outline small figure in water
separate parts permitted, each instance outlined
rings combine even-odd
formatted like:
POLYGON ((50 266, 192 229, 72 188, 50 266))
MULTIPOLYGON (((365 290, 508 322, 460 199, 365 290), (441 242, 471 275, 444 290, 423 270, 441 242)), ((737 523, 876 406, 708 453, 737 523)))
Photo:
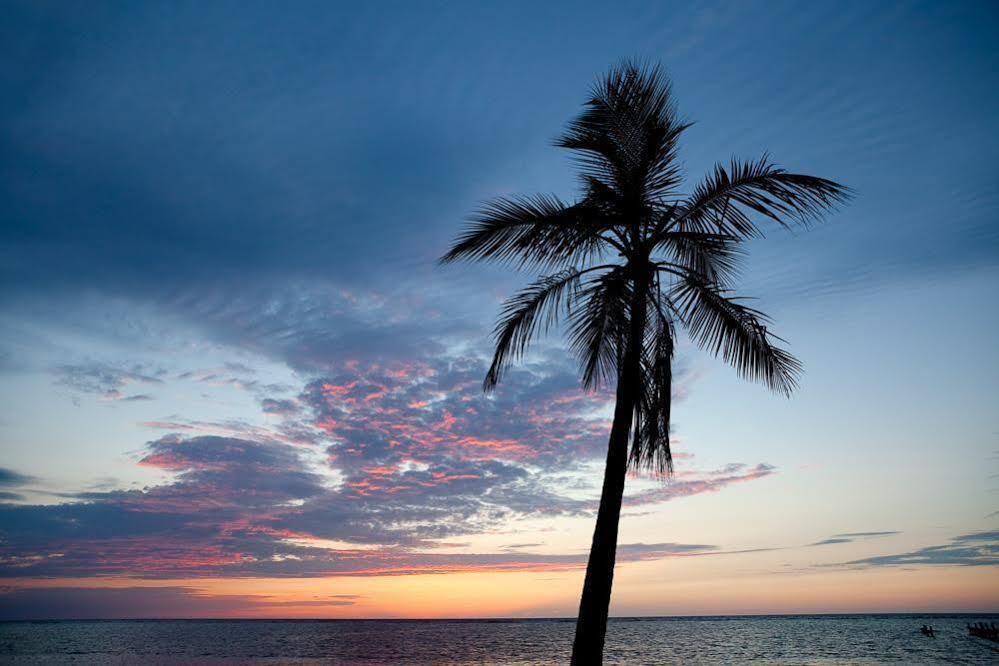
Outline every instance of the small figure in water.
POLYGON ((934 629, 930 626, 924 624, 920 630, 923 635, 935 638, 934 629))

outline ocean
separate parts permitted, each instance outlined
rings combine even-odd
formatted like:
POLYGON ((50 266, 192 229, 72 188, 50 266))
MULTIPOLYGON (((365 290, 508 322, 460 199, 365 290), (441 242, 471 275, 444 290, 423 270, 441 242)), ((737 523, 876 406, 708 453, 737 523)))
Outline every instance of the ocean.
MULTIPOLYGON (((278 621, 252 620, 151 620, 0 622, 0 663, 159 664, 300 664, 321 663, 344 664, 546 664, 567 663, 574 627, 574 620, 449 620, 403 621, 386 620, 278 621)), ((612 619, 609 624, 604 663, 623 664, 860 664, 999 663, 999 645, 967 635, 966 623, 980 620, 999 623, 998 615, 799 615, 612 619), (924 637, 918 629, 925 623, 935 627, 936 638, 924 637)))

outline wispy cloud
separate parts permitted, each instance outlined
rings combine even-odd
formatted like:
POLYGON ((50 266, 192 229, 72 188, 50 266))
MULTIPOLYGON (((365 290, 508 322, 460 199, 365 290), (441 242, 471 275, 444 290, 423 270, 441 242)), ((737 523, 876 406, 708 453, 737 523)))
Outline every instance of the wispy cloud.
POLYGON ((296 400, 286 399, 282 399, 264 398, 261 402, 261 408, 264 413, 282 416, 291 416, 301 412, 301 406, 296 400))
POLYGON ((865 540, 901 534, 897 531, 875 531, 873 532, 862 532, 844 533, 836 534, 828 538, 809 544, 811 546, 818 546, 851 543, 861 540, 865 540))
POLYGON ((90 364, 66 365, 58 366, 53 371, 57 378, 57 383, 79 393, 96 395, 108 400, 121 400, 132 401, 149 400, 153 397, 146 393, 138 394, 125 394, 124 389, 131 384, 143 384, 150 385, 163 384, 166 371, 162 369, 149 369, 139 363, 128 367, 121 367, 103 363, 88 363, 90 364))
POLYGON ((970 533, 954 537, 948 543, 896 554, 870 557, 846 562, 846 565, 862 567, 908 566, 928 566, 941 565, 964 566, 990 566, 999 565, 999 531, 986 531, 970 533))
POLYGON ((762 462, 754 466, 738 463, 717 470, 706 472, 695 472, 689 476, 684 476, 656 488, 648 489, 629 496, 625 500, 625 506, 633 506, 663 502, 692 495, 709 492, 716 492, 730 485, 764 478, 776 474, 776 467, 762 462))
POLYGON ((0 467, 0 486, 22 486, 36 481, 35 477, 23 474, 11 469, 0 467))
POLYGON ((0 502, 15 501, 19 501, 25 499, 21 493, 13 490, 37 482, 36 478, 28 475, 22 474, 11 469, 0 467, 0 502))

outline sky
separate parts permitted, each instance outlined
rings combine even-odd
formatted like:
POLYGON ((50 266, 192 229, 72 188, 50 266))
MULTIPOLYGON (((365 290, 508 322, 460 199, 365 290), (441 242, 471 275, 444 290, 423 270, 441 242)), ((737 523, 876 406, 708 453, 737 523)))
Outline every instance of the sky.
POLYGON ((571 158, 551 145, 599 75, 628 56, 663 65, 671 75, 681 115, 696 122, 685 134, 680 154, 691 190, 717 161, 769 155, 788 170, 831 178, 854 188, 855 199, 816 229, 753 241, 740 292, 757 298, 806 370, 793 398, 776 397, 684 342, 679 348, 672 410, 677 473, 669 483, 635 475, 627 480, 612 615, 999 610, 999 350, 999 11, 994 3, 535 3, 55 3, 12 1, 0 6, 0 617, 502 617, 575 615, 599 492, 612 396, 580 391, 576 369, 557 335, 545 341, 488 397, 480 391, 500 302, 534 275, 485 265, 435 263, 472 211, 494 196, 547 191, 571 200, 577 187, 571 158))

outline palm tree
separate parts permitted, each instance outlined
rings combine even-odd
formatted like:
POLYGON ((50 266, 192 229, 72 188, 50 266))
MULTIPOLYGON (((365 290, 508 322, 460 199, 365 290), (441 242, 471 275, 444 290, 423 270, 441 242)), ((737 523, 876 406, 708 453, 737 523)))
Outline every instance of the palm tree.
POLYGON ((678 119, 669 81, 661 69, 625 62, 597 82, 581 114, 570 123, 555 145, 575 152, 583 191, 573 204, 550 195, 495 199, 482 208, 440 261, 491 260, 542 270, 547 274, 506 301, 495 331, 496 350, 484 382, 486 392, 496 387, 509 363, 523 355, 532 339, 564 321, 569 346, 579 359, 583 387, 592 389, 616 383, 616 402, 608 446, 602 492, 582 593, 572 657, 573 664, 601 662, 612 583, 622 500, 628 466, 668 478, 673 469, 669 436, 672 370, 678 323, 704 349, 728 362, 744 377, 760 382, 776 393, 790 395, 802 365, 776 343, 781 340, 768 331, 768 318, 730 293, 745 241, 762 235, 757 220, 768 220, 783 227, 808 226, 849 196, 848 188, 823 178, 786 172, 767 159, 719 164, 689 195, 679 194, 682 175, 677 156, 678 139, 689 125, 678 119))

